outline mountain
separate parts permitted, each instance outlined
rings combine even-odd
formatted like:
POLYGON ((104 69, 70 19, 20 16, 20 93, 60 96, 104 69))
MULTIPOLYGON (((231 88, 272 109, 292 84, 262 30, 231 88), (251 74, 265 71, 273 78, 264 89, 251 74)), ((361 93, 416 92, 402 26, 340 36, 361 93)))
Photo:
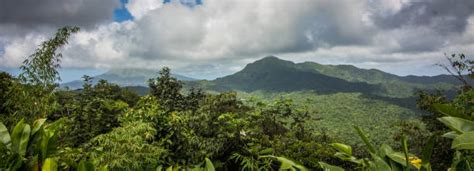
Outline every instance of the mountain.
POLYGON ((403 77, 388 73, 375 69, 363 69, 350 65, 324 65, 312 62, 295 63, 290 61, 282 60, 274 56, 268 56, 249 64, 243 69, 237 73, 210 81, 203 81, 191 82, 189 86, 199 86, 207 90, 222 91, 235 90, 247 92, 261 91, 272 92, 287 92, 296 91, 313 90, 321 94, 340 92, 360 92, 364 94, 391 97, 403 98, 412 96, 418 89, 451 89, 460 84, 449 75, 443 75, 430 77, 426 76, 409 76, 403 77))
MULTIPOLYGON (((93 77, 92 83, 94 84, 98 82, 99 80, 103 79, 108 81, 119 85, 124 87, 137 86, 147 86, 147 79, 153 78, 157 76, 159 71, 151 70, 147 69, 127 68, 122 69, 112 69, 102 74, 93 77)), ((68 87, 71 89, 76 89, 81 88, 83 84, 83 80, 76 80, 67 83, 61 84, 61 87, 68 87)), ((186 81, 191 81, 195 80, 195 79, 177 74, 173 74, 171 75, 179 80, 186 81)))
POLYGON ((213 83, 212 89, 219 91, 234 90, 239 90, 249 92, 260 90, 275 92, 287 92, 303 90, 319 90, 319 92, 331 93, 338 92, 366 92, 377 91, 377 87, 361 82, 351 82, 338 78, 329 76, 319 73, 299 69, 295 63, 288 61, 281 60, 273 56, 271 56, 247 65, 243 70, 232 75, 217 79, 212 81, 213 83))

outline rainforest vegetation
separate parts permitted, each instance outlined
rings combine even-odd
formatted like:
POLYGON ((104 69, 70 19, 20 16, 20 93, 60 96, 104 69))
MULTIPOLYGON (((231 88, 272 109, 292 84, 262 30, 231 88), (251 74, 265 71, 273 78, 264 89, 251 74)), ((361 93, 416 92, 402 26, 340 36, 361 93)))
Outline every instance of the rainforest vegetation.
MULTIPOLYGON (((148 81, 150 92, 141 96, 130 90, 104 80, 93 85, 91 76, 84 76, 82 88, 77 90, 62 89, 58 87, 61 54, 57 50, 67 44, 68 37, 78 31, 78 27, 63 27, 50 39, 42 43, 35 52, 24 61, 19 76, 13 76, 4 72, 0 73, 0 170, 218 170, 381 170, 472 170, 474 166, 474 91, 469 82, 474 78, 473 61, 462 54, 449 56, 450 65, 444 66, 460 83, 454 98, 448 98, 441 92, 419 91, 413 104, 421 113, 390 103, 366 98, 364 92, 371 90, 369 85, 343 83, 361 92, 337 92, 321 94, 310 91, 289 91, 282 93, 250 93, 230 91, 215 93, 188 85, 172 76, 169 68, 164 68, 153 78, 148 81)), ((324 70, 337 76, 336 70, 324 70)), ((333 84, 343 82, 332 78, 333 84)))

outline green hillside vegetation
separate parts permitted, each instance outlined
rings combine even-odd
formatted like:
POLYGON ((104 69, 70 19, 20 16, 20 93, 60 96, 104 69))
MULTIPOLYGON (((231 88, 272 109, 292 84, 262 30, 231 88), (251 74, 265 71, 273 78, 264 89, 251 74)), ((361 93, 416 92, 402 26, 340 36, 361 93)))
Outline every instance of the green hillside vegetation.
POLYGON ((463 82, 452 100, 441 93, 419 92, 415 104, 424 114, 399 102, 404 99, 378 95, 377 83, 351 81, 297 68, 294 63, 272 57, 250 64, 242 71, 233 75, 212 81, 187 84, 171 75, 171 70, 165 67, 148 81, 148 93, 141 97, 129 89, 102 79, 93 84, 93 78, 84 75, 81 89, 76 91, 60 89, 56 82, 60 79, 58 71, 62 55, 55 51, 66 44, 70 35, 79 31, 78 27, 64 27, 59 29, 53 38, 42 43, 35 52, 22 63, 20 76, 16 77, 4 72, 0 73, 0 170, 41 170, 46 171, 69 170, 164 170, 168 171, 189 170, 207 171, 222 170, 322 170, 329 171, 352 170, 377 171, 446 170, 455 171, 474 170, 474 90, 466 79, 474 79, 474 62, 462 54, 449 56, 451 65, 446 68, 460 74, 452 75, 463 82), (187 88, 191 84, 210 87, 212 94, 196 87, 187 88), (232 88, 243 92, 233 91, 220 92, 232 88), (287 77, 302 76, 308 80, 287 77), (301 84, 293 81, 303 81, 312 85, 301 84))
POLYGON ((358 92, 370 95, 375 95, 384 97, 405 98, 410 97, 419 90, 426 89, 436 90, 434 89, 447 90, 457 87, 459 83, 449 77, 444 80, 437 77, 420 77, 420 81, 414 81, 413 76, 409 77, 402 77, 380 71, 373 69, 362 69, 349 65, 323 65, 311 62, 295 63, 279 59, 273 56, 269 56, 248 65, 242 70, 232 75, 227 76, 210 81, 201 81, 196 83, 190 82, 191 86, 199 86, 205 89, 217 91, 239 90, 246 92, 260 91, 277 92, 287 92, 296 91, 313 90, 321 94, 341 92, 358 92))
POLYGON ((259 92, 251 93, 247 93, 243 92, 239 93, 242 99, 260 99, 258 101, 265 101, 269 102, 281 99, 286 99, 290 100, 295 104, 299 104, 299 108, 304 108, 308 110, 312 119, 308 123, 313 129, 333 135, 341 142, 353 145, 361 145, 362 143, 359 138, 354 132, 352 125, 359 125, 363 128, 376 144, 382 144, 384 143, 393 145, 397 144, 393 138, 402 130, 402 122, 409 121, 413 124, 420 125, 423 130, 423 123, 421 123, 421 116, 426 113, 422 111, 402 107, 385 101, 367 98, 360 93, 337 93, 333 94, 319 95, 313 91, 300 91, 302 92, 280 93, 276 93, 272 94, 259 92))

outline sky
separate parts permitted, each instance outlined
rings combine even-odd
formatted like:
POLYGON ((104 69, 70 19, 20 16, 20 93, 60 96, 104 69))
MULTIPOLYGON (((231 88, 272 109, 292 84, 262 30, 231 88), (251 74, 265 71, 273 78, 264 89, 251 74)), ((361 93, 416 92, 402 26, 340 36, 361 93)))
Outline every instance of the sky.
POLYGON ((445 54, 464 53, 469 57, 474 56, 474 0, 257 0, 76 0, 1 0, 0 5, 0 69, 10 71, 18 68, 40 43, 52 36, 57 28, 67 25, 79 26, 82 30, 70 37, 69 44, 59 50, 63 54, 61 74, 64 81, 79 79, 83 72, 92 75, 103 72, 111 68, 145 68, 157 70, 164 66, 170 67, 173 72, 195 78, 212 79, 234 73, 242 69, 246 64, 270 55, 296 62, 310 61, 325 64, 348 64, 363 68, 374 68, 399 75, 434 75, 446 73, 435 64, 446 62, 445 54))

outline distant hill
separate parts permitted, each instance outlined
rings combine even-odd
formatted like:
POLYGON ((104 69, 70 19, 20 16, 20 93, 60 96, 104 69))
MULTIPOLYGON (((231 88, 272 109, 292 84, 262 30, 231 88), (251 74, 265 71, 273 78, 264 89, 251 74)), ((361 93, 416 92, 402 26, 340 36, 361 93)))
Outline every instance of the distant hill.
MULTIPOLYGON (((430 84, 443 83, 454 84, 458 84, 461 82, 458 80, 450 75, 446 75, 428 76, 417 76, 409 75, 411 76, 400 77, 400 79, 406 82, 421 84, 430 84)), ((468 80, 470 79, 465 79, 468 80)))
MULTIPOLYGON (((98 82, 99 80, 103 79, 108 81, 119 85, 124 87, 128 87, 147 86, 148 79, 153 78, 157 76, 159 71, 152 70, 146 69, 127 68, 123 69, 112 69, 102 74, 93 77, 92 83, 94 84, 98 82)), ((61 84, 61 87, 68 87, 71 89, 76 89, 81 88, 83 84, 83 80, 76 80, 67 83, 61 84)), ((186 81, 191 81, 195 80, 195 79, 177 74, 173 74, 171 75, 179 80, 186 81)))
POLYGON ((258 91, 277 92, 286 92, 308 90, 313 90, 320 94, 324 94, 338 92, 359 92, 370 95, 376 95, 390 97, 408 97, 413 95, 413 93, 419 89, 451 89, 459 85, 455 79, 447 75, 443 75, 430 77, 426 76, 409 76, 403 77, 388 73, 375 69, 363 69, 350 65, 324 65, 312 62, 294 63, 290 61, 282 60, 274 56, 269 56, 249 64, 243 69, 237 73, 210 81, 204 81, 190 82, 189 86, 196 86, 215 91, 221 91, 236 90, 248 92, 258 91))

